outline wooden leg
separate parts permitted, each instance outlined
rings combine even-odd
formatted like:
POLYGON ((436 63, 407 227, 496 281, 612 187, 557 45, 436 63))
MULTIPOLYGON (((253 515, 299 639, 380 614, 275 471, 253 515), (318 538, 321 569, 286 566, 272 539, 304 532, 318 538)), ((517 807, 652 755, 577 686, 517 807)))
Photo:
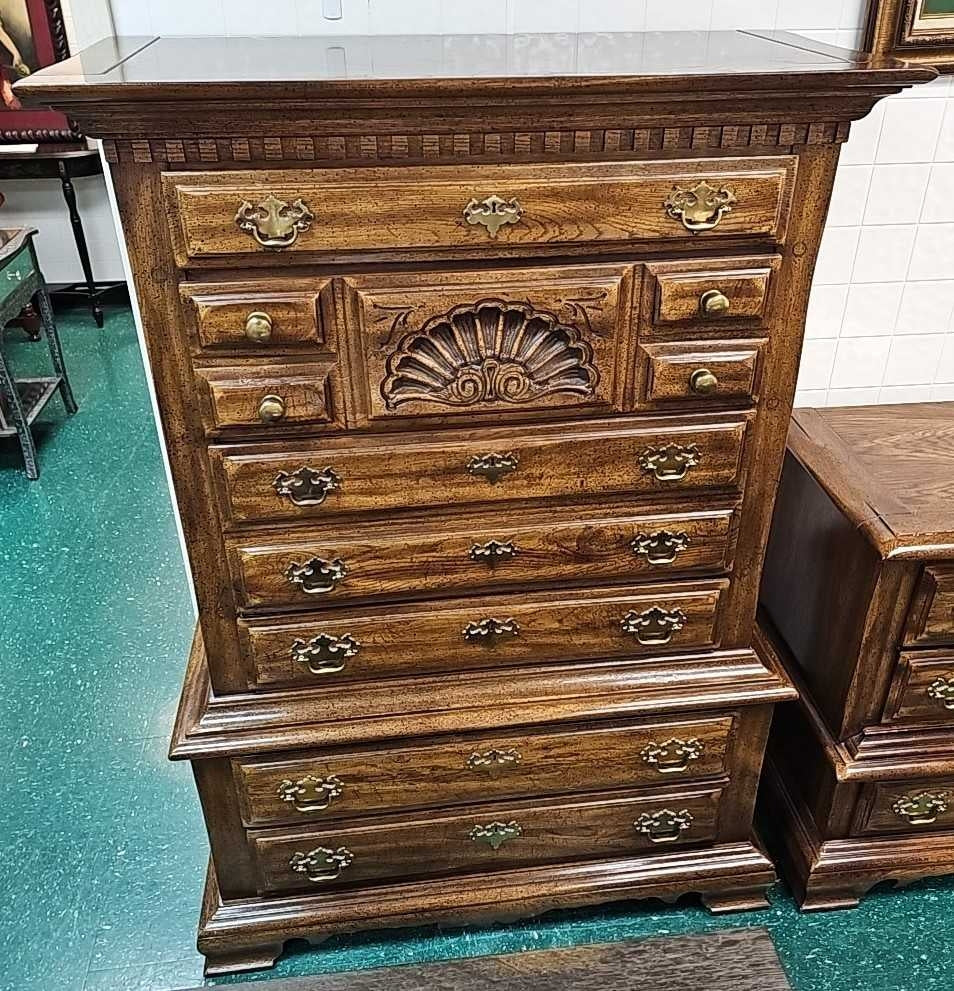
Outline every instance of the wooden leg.
POLYGON ((766 893, 766 889, 764 887, 747 890, 706 893, 702 895, 702 902, 711 913, 716 914, 763 909, 770 906, 766 893))
POLYGON ((283 951, 283 943, 268 943, 220 953, 199 949, 204 953, 206 960, 204 968, 204 975, 209 976, 271 968, 283 951))

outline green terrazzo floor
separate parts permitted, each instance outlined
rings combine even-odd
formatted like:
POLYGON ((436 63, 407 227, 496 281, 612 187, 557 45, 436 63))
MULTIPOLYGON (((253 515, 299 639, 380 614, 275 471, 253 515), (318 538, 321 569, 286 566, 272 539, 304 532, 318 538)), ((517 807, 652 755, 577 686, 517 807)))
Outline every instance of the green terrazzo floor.
MULTIPOLYGON (((165 753, 193 622, 192 611, 131 313, 117 306, 100 332, 81 310, 59 315, 59 324, 80 412, 68 420, 54 399, 38 426, 41 479, 31 484, 23 477, 16 443, 0 441, 0 585, 7 593, 0 607, 2 798, 0 805, 0 988, 4 991, 159 991, 201 984, 201 962, 193 945, 207 845, 188 768, 166 762, 165 753)), ((770 911, 714 917, 690 901, 668 909, 652 902, 561 913, 515 925, 479 930, 419 930, 336 939, 315 950, 293 947, 273 971, 215 982, 221 984, 259 979, 751 925, 768 926, 796 991, 951 991, 954 981, 954 879, 923 882, 901 891, 875 891, 854 911, 800 916, 783 886, 776 887, 770 911)), ((20 375, 44 367, 45 347, 27 344, 16 331, 8 333, 7 353, 20 375)))

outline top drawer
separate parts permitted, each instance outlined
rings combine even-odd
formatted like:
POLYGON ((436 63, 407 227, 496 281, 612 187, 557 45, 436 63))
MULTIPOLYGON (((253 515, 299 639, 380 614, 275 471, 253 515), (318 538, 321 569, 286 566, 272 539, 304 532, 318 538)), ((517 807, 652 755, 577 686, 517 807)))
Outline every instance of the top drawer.
POLYGON ((323 253, 482 248, 510 245, 527 246, 568 243, 618 244, 633 241, 684 238, 693 233, 708 237, 755 236, 782 241, 789 209, 796 158, 789 156, 754 159, 710 159, 664 162, 461 167, 452 171, 431 168, 339 170, 276 170, 165 173, 163 179, 177 264, 235 254, 323 253))
POLYGON ((903 643, 911 645, 954 645, 954 564, 925 565, 925 567, 908 616, 903 643))

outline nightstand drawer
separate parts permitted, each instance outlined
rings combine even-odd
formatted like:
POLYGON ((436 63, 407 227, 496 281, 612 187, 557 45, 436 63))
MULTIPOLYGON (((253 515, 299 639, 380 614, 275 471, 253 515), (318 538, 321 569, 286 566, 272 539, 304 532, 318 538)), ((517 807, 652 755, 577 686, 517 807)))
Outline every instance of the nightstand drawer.
POLYGON ((904 637, 904 643, 915 645, 954 645, 954 564, 925 565, 909 614, 904 637))
POLYGON ((760 357, 764 341, 744 341, 739 342, 678 344, 672 343, 643 345, 640 349, 639 381, 640 401, 650 407, 665 407, 673 403, 701 408, 725 404, 746 405, 757 400, 757 383, 760 357))
POLYGON ((954 651, 910 651, 902 652, 885 708, 884 719, 888 722, 926 722, 954 724, 954 651))
POLYGON ((907 781, 885 781, 866 786, 857 809, 853 830, 854 834, 931 832, 954 829, 954 778, 907 781))

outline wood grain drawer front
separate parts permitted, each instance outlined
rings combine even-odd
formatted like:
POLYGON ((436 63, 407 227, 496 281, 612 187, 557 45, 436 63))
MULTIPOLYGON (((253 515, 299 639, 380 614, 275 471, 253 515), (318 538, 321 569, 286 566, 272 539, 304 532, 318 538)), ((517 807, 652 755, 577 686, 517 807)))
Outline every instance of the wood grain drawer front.
POLYGON ((339 428, 343 426, 335 406, 333 383, 337 367, 332 361, 292 365, 249 365, 197 369, 196 374, 204 399, 203 418, 207 431, 212 434, 236 428, 253 429, 263 433, 282 432, 283 428, 301 426, 323 426, 339 428))
POLYGON ((720 270, 659 273, 656 278, 657 286, 654 320, 661 324, 690 322, 715 326, 736 321, 761 321, 764 315, 771 271, 768 267, 750 270, 720 270))
POLYGON ((655 655, 661 651, 709 646, 713 643, 720 596, 728 582, 696 585, 646 585, 602 591, 563 592, 558 599, 551 594, 485 599, 442 601, 439 606, 409 606, 402 610, 390 607, 376 612, 343 616, 338 612, 326 621, 319 616, 298 623, 246 622, 241 623, 257 685, 290 684, 321 685, 424 673, 432 674, 493 667, 655 655))
POLYGON ((715 836, 720 789, 697 787, 674 791, 575 800, 525 801, 482 806, 466 812, 430 813, 419 818, 393 817, 368 824, 330 826, 292 832, 251 832, 248 839, 259 866, 263 890, 319 890, 386 879, 494 871, 516 866, 614 857, 711 841, 715 836))
POLYGON ((888 722, 925 722, 954 724, 954 651, 912 651, 902 653, 886 705, 884 719, 888 722))
POLYGON ((926 565, 909 613, 904 639, 906 644, 919 645, 941 644, 954 646, 954 564, 926 565))
POLYGON ((464 592, 494 592, 549 584, 582 585, 602 578, 631 579, 634 574, 654 567, 624 539, 629 530, 621 532, 610 525, 581 521, 575 525, 514 527, 492 518, 471 524, 371 525, 341 530, 304 531, 298 539, 275 542, 228 542, 239 605, 246 608, 323 608, 350 601, 447 595, 464 592))
POLYGON ((536 732, 523 731, 486 733, 451 742, 352 752, 347 754, 299 756, 288 760, 233 760, 233 770, 241 799, 244 821, 250 827, 302 821, 332 820, 372 814, 518 798, 672 784, 679 780, 719 776, 725 773, 726 753, 734 721, 732 715, 713 718, 536 732))
POLYGON ((317 280, 270 280, 266 282, 186 284, 179 288, 183 303, 189 311, 197 345, 201 349, 239 351, 266 355, 288 349, 317 349, 325 343, 324 323, 320 311, 321 295, 330 295, 330 279, 317 280))
POLYGON ((641 403, 651 407, 664 407, 674 403, 701 408, 723 404, 749 404, 757 399, 756 387, 760 353, 765 341, 741 341, 721 344, 648 344, 640 348, 641 370, 638 374, 641 403))
POLYGON ((760 159, 702 159, 664 162, 537 165, 456 166, 452 174, 440 168, 187 172, 164 173, 163 180, 177 264, 229 255, 328 254, 398 250, 478 249, 572 243, 609 245, 645 240, 755 236, 783 240, 796 159, 780 156, 760 159))
POLYGON ((880 782, 865 787, 858 808, 854 830, 855 834, 931 832, 954 829, 954 778, 880 782))
POLYGON ((400 443, 381 437, 346 437, 296 444, 293 449, 219 447, 211 450, 225 517, 234 524, 316 518, 451 506, 499 505, 515 501, 595 496, 664 494, 706 488, 738 488, 746 423, 741 419, 712 422, 641 425, 543 426, 521 431, 472 431, 464 437, 405 434, 400 443))

